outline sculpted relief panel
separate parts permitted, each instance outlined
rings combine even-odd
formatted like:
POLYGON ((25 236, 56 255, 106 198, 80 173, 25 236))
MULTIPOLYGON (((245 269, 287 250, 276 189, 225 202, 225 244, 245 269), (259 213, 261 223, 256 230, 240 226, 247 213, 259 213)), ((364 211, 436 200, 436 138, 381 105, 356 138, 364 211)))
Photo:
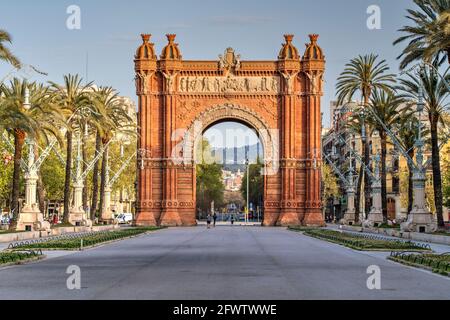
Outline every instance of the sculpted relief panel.
POLYGON ((231 93, 235 92, 240 93, 275 93, 279 91, 280 87, 280 78, 276 76, 270 77, 241 77, 237 76, 217 77, 205 77, 185 76, 180 78, 179 85, 179 92, 186 93, 231 93))

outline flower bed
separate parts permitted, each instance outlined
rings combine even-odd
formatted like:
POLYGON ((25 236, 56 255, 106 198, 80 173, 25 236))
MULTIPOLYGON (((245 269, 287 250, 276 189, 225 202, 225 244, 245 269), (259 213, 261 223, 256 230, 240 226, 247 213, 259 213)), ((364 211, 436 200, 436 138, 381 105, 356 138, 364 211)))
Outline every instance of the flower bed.
POLYGON ((134 236, 159 229, 161 229, 156 227, 150 227, 146 228, 134 228, 110 231, 97 232, 91 233, 85 235, 81 234, 70 237, 64 237, 57 239, 50 239, 46 241, 26 242, 11 247, 12 250, 23 249, 38 249, 36 248, 47 250, 78 250, 84 247, 90 247, 102 243, 121 239, 134 236))
POLYGON ((403 264, 430 270, 441 275, 450 276, 450 253, 438 254, 423 254, 399 252, 391 252, 391 255, 387 258, 389 259, 403 264))
POLYGON ((332 230, 323 229, 321 230, 308 230, 303 233, 305 234, 318 239, 325 240, 346 246, 356 250, 369 251, 395 251, 399 250, 422 251, 431 251, 429 245, 424 245, 408 241, 403 241, 395 239, 384 239, 376 236, 370 235, 357 234, 334 231, 332 230))

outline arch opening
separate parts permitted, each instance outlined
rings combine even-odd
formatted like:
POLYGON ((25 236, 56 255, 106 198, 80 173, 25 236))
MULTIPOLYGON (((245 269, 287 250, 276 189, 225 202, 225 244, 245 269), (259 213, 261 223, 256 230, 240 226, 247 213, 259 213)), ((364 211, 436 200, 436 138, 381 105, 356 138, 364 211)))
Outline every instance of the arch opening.
POLYGON ((263 219, 264 187, 264 150, 257 130, 249 125, 247 121, 241 119, 223 118, 206 125, 202 132, 202 138, 198 140, 194 148, 197 152, 195 168, 196 182, 196 220, 205 220, 209 212, 220 223, 236 223, 245 222, 261 223, 263 219), (247 177, 251 177, 247 186, 247 177))

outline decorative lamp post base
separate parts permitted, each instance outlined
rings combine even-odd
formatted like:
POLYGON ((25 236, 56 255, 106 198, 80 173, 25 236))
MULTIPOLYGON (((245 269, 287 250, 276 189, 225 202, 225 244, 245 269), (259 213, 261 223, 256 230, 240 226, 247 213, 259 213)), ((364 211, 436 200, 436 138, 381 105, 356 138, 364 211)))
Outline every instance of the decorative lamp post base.
POLYGON ((84 211, 77 210, 73 208, 72 208, 69 214, 69 223, 75 226, 79 226, 92 227, 92 221, 89 219, 84 211))
POLYGON ((381 211, 374 210, 369 213, 367 218, 363 223, 363 227, 370 227, 370 228, 379 226, 380 225, 383 223, 383 216, 381 211))
POLYGON ((32 206, 25 206, 20 213, 18 221, 16 230, 21 231, 46 231, 50 230, 50 223, 44 220, 43 215, 39 210, 36 205, 32 206))
POLYGON ((355 212, 346 212, 343 217, 340 221, 341 224, 349 225, 353 225, 355 223, 355 219, 356 217, 355 212))
POLYGON ((425 210, 420 210, 413 209, 405 222, 401 223, 401 230, 407 232, 417 232, 426 233, 433 232, 437 230, 437 223, 434 218, 433 215, 425 210))
POLYGON ((105 224, 118 224, 118 220, 113 217, 113 212, 108 210, 109 211, 105 211, 107 212, 102 213, 100 221, 105 224))

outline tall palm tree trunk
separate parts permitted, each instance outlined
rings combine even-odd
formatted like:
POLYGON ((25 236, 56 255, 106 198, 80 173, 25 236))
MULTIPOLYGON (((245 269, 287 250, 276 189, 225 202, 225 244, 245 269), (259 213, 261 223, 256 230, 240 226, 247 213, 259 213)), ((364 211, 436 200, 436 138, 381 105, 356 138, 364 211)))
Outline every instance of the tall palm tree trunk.
MULTIPOLYGON (((46 194, 45 189, 43 184, 42 175, 40 170, 38 170, 37 175, 38 173, 37 187, 37 191, 38 205, 40 212, 44 214, 45 216, 45 200, 46 194)), ((39 157, 39 149, 37 143, 34 146, 34 155, 36 161, 39 157)))
MULTIPOLYGON (((84 173, 87 169, 87 158, 86 137, 83 133, 82 136, 82 159, 83 163, 82 166, 82 170, 84 173)), ((88 202, 88 190, 86 177, 83 182, 84 187, 82 193, 82 204, 83 208, 87 213, 89 207, 88 202)), ((86 126, 86 125, 87 124, 83 125, 86 126)))
POLYGON ((106 147, 103 153, 102 162, 101 172, 100 191, 100 202, 99 206, 100 212, 100 216, 103 214, 105 209, 104 204, 104 195, 106 187, 106 179, 107 161, 109 149, 109 147, 106 147))
MULTIPOLYGON (((365 209, 365 217, 366 219, 370 211, 371 203, 370 198, 371 200, 371 194, 370 177, 368 173, 363 169, 364 171, 364 187, 365 209)), ((366 130, 366 140, 364 144, 364 163, 367 169, 368 167, 369 169, 370 159, 370 143, 368 134, 368 130, 366 130)))
MULTIPOLYGON (((408 203, 407 216, 411 212, 413 204, 413 169, 409 163, 408 164, 408 203)), ((408 154, 412 160, 414 157, 414 153, 415 153, 413 148, 412 147, 408 153, 408 154)))
MULTIPOLYGON (((99 162, 98 160, 94 165, 93 172, 93 178, 92 182, 93 184, 92 195, 92 199, 90 215, 92 222, 95 218, 97 209, 98 199, 98 188, 99 188, 98 184, 99 162)), ((102 143, 100 134, 97 131, 96 138, 96 146, 95 157, 97 157, 100 152, 101 147, 101 143, 102 143)))
POLYGON ((72 133, 69 129, 66 134, 67 145, 66 158, 65 178, 64 191, 64 211, 63 222, 65 223, 69 223, 70 203, 70 190, 71 180, 72 158, 72 133))
POLYGON ((17 228, 17 224, 19 216, 19 208, 20 184, 20 173, 21 169, 20 164, 21 163, 23 147, 25 139, 25 132, 16 128, 14 131, 14 147, 15 145, 14 158, 13 175, 12 190, 11 203, 10 207, 13 214, 12 219, 10 225, 10 230, 14 230, 17 228))
POLYGON ((438 131, 437 127, 438 123, 438 116, 435 114, 430 114, 430 120, 431 128, 430 130, 431 134, 432 156, 433 185, 434 187, 434 196, 438 226, 440 229, 445 227, 443 216, 443 205, 442 182, 440 166, 440 156, 439 152, 438 131))
POLYGON ((355 223, 358 222, 359 222, 360 210, 360 204, 362 187, 363 175, 364 175, 362 167, 361 166, 359 172, 358 176, 358 180, 356 193, 355 202, 355 223))
POLYGON ((381 188, 382 204, 382 208, 383 220, 386 224, 388 219, 387 210, 387 186, 386 179, 387 181, 386 164, 387 142, 386 139, 387 139, 386 134, 384 131, 380 131, 381 153, 381 188))

